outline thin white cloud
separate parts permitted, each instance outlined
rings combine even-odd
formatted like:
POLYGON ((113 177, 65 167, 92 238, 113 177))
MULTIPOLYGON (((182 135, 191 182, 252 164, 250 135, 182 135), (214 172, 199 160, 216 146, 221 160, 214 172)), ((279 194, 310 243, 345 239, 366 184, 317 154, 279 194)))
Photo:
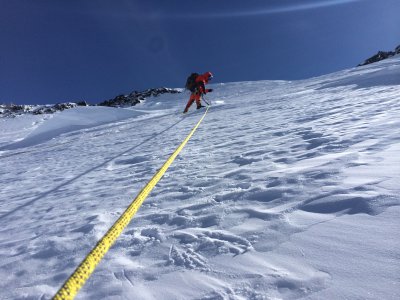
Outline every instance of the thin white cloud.
POLYGON ((309 10, 341 5, 364 1, 366 0, 315 0, 297 1, 301 3, 283 4, 273 7, 268 6, 268 1, 264 2, 266 3, 264 8, 260 7, 255 8, 249 5, 249 9, 234 10, 230 9, 222 10, 213 12, 209 10, 203 12, 199 11, 193 12, 184 11, 180 10, 176 11, 166 9, 166 7, 154 7, 154 10, 150 6, 145 9, 142 6, 130 1, 126 0, 123 11, 119 7, 116 11, 110 10, 105 10, 101 9, 92 11, 84 11, 84 13, 107 16, 108 17, 124 18, 125 17, 132 18, 138 21, 157 21, 173 19, 192 19, 215 18, 226 18, 259 16, 309 10))
POLYGON ((305 3, 297 3, 295 4, 276 7, 267 7, 263 9, 258 8, 254 10, 231 11, 225 12, 209 12, 202 14, 187 14, 189 13, 182 14, 178 14, 164 15, 164 17, 193 18, 200 18, 209 17, 213 18, 234 17, 260 16, 264 15, 284 13, 290 12, 301 11, 322 8, 332 6, 347 4, 355 2, 359 2, 363 0, 335 0, 317 1, 319 0, 311 2, 305 3))

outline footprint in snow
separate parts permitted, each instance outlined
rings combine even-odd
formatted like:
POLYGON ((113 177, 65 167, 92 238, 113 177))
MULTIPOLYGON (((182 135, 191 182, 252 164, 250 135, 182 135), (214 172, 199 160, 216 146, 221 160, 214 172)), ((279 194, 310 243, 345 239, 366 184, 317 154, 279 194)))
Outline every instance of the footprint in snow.
POLYGON ((181 249, 176 246, 172 245, 169 252, 168 260, 167 265, 174 265, 186 268, 187 269, 191 269, 210 270, 207 264, 207 260, 201 255, 190 249, 185 250, 181 249))
POLYGON ((232 254, 237 255, 242 254, 252 249, 253 249, 251 242, 245 238, 223 231, 204 231, 200 233, 195 234, 182 231, 174 233, 174 238, 178 239, 180 243, 188 246, 196 251, 206 255, 210 255, 212 256, 224 254, 232 254))

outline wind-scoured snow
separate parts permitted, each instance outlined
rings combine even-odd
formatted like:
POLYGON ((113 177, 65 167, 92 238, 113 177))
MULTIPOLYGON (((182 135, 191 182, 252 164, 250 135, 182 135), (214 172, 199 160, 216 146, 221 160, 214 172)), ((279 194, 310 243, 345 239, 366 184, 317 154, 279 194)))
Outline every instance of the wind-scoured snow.
MULTIPOLYGON (((197 131, 79 293, 77 299, 399 299, 400 295, 400 195, 400 58, 396 57, 375 64, 301 81, 268 81, 231 83, 211 85, 215 90, 206 97, 214 104, 197 131)), ((47 299, 52 297, 87 254, 190 131, 203 114, 192 107, 188 115, 181 115, 189 95, 175 94, 151 98, 130 109, 96 108, 77 108, 47 116, 22 116, 12 119, 2 119, 0 125, 0 299, 47 299)))
MULTIPOLYGON (((139 112, 128 110, 116 109, 105 107, 76 107, 75 109, 66 111, 61 114, 56 114, 56 116, 48 115, 44 117, 35 118, 39 120, 31 124, 34 125, 40 124, 39 126, 32 126, 31 131, 28 136, 20 140, 2 147, 0 145, 0 150, 6 150, 24 148, 48 141, 49 140, 58 137, 59 135, 85 128, 97 126, 105 123, 116 122, 143 114, 139 112), (46 119, 48 119, 45 123, 39 124, 46 119)), ((21 119, 26 119, 22 117, 17 118, 17 122, 21 119)), ((28 117, 27 119, 32 119, 32 117, 28 117)))

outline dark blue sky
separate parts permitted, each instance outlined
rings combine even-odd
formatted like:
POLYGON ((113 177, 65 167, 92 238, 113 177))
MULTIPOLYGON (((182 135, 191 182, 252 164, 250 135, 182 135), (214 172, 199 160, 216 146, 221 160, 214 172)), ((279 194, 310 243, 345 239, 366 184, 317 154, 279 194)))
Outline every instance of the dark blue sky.
POLYGON ((82 100, 94 103, 111 98, 119 94, 159 86, 182 87, 189 73, 210 71, 214 72, 214 82, 225 82, 270 79, 284 79, 288 80, 307 78, 354 66, 381 50, 393 50, 400 42, 400 0, 266 0, 262 1, 214 0, 193 1, 187 0, 34 0, 0 0, 0 103, 38 104, 82 100))

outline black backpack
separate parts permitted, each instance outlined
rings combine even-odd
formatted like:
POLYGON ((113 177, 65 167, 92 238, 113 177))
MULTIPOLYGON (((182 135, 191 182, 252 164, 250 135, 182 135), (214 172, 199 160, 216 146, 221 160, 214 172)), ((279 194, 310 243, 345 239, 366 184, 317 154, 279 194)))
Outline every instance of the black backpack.
POLYGON ((196 78, 200 75, 197 73, 191 73, 191 74, 187 79, 185 86, 185 88, 191 91, 191 92, 195 92, 196 88, 196 78))

